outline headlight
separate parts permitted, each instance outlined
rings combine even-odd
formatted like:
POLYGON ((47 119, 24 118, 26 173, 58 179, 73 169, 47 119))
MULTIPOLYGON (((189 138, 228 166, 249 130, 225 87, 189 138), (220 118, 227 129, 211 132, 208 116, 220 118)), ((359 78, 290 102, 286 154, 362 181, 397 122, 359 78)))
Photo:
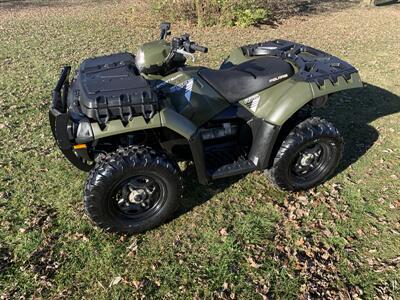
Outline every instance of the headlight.
POLYGON ((81 143, 86 143, 93 140, 94 138, 94 136, 90 122, 86 120, 82 120, 79 124, 77 130, 76 138, 76 142, 81 143))
POLYGON ((145 60, 145 58, 143 50, 139 50, 136 56, 135 61, 138 68, 139 68, 143 67, 145 60))

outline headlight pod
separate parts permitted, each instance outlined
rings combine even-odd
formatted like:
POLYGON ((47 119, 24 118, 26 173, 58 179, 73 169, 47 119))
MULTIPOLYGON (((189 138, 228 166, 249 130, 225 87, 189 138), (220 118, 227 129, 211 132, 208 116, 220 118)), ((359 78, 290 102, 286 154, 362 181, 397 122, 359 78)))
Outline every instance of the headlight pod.
POLYGON ((91 123, 87 120, 81 120, 79 123, 77 130, 75 141, 78 143, 86 143, 92 141, 94 138, 93 129, 92 131, 91 123))
POLYGON ((70 128, 69 132, 71 140, 75 140, 76 143, 86 143, 94 140, 94 136, 90 121, 89 120, 86 116, 81 113, 78 113, 73 111, 69 111, 68 114, 69 114, 70 124, 70 128))
POLYGON ((144 66, 145 60, 145 56, 143 50, 139 50, 135 58, 135 62, 137 67, 140 69, 144 66))

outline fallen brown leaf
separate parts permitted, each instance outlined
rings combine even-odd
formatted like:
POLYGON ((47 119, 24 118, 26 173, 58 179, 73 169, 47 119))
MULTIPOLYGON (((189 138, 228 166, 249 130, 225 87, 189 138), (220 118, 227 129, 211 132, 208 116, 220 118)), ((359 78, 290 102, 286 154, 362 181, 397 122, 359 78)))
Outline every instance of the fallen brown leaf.
POLYGON ((109 288, 120 283, 122 281, 122 277, 118 276, 116 277, 114 277, 110 283, 109 286, 109 288))
POLYGON ((248 257, 247 259, 246 257, 247 262, 251 265, 250 266, 257 269, 261 267, 263 265, 261 264, 256 263, 252 257, 248 257))
POLYGON ((228 234, 227 229, 226 228, 222 228, 219 230, 219 234, 222 236, 227 236, 228 234))

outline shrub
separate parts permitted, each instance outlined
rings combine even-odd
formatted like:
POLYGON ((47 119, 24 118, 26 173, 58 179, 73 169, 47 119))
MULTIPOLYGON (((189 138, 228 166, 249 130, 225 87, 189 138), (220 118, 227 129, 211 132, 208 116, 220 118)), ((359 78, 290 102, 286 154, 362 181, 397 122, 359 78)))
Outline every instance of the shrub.
POLYGON ((233 17, 232 17, 229 25, 237 25, 243 27, 259 24, 260 22, 264 21, 268 18, 268 14, 267 10, 255 1, 240 1, 232 6, 232 13, 233 17))
POLYGON ((200 26, 224 25, 233 26, 240 26, 244 27, 254 25, 266 20, 268 17, 268 12, 261 0, 176 0, 151 0, 152 8, 163 17, 172 20, 184 20, 193 22, 200 26))

